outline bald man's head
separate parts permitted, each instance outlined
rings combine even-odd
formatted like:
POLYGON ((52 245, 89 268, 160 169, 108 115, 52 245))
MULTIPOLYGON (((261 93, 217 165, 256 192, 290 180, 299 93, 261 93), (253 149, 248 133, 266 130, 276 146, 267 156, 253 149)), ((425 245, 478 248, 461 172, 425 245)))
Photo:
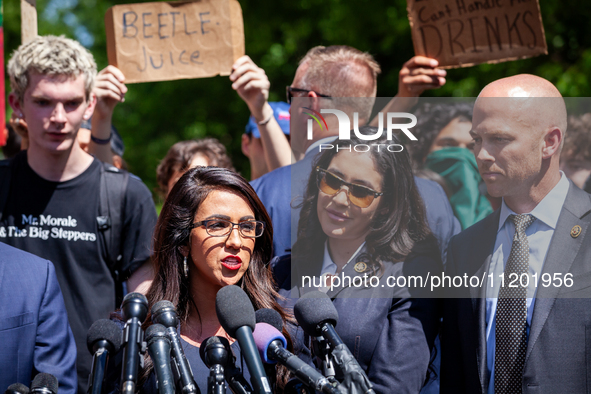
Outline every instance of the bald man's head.
POLYGON ((528 111, 536 125, 542 128, 557 127, 565 134, 567 126, 567 113, 565 104, 561 94, 555 86, 546 79, 530 74, 522 74, 500 79, 489 84, 481 91, 478 98, 491 97, 505 97, 514 98, 514 100, 507 100, 508 107, 518 111, 528 111))
POLYGON ((491 195, 497 197, 504 197, 508 206, 516 212, 523 213, 534 207, 560 179, 559 166, 559 153, 566 129, 567 120, 565 103, 559 91, 547 80, 531 75, 519 75, 494 81, 484 88, 478 97, 474 106, 471 134, 475 142, 474 151, 479 170, 491 195))

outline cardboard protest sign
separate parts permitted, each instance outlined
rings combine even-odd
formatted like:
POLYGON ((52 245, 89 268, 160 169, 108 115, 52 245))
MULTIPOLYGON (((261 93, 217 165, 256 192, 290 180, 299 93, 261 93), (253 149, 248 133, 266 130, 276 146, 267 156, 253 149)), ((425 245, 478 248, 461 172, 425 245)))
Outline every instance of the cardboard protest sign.
POLYGON ((525 58, 547 53, 547 49, 538 0, 407 0, 407 7, 412 33, 415 54, 437 59, 443 68, 470 66, 485 62, 494 63, 525 58))
POLYGON ((109 64, 117 66, 125 74, 127 83, 210 77, 217 75, 230 75, 233 62, 244 53, 244 34, 241 8, 237 0, 202 0, 189 2, 162 2, 118 5, 110 8, 106 14, 105 19, 109 64))

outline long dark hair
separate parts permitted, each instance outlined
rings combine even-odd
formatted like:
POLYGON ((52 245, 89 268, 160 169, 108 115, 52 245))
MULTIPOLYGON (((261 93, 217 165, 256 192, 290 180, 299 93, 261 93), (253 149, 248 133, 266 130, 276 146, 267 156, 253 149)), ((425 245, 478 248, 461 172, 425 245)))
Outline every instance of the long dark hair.
MULTIPOLYGON (((275 289, 271 271, 268 264, 272 256, 273 231, 271 221, 262 203, 249 183, 239 175, 229 170, 215 167, 197 167, 186 172, 173 187, 164 204, 156 226, 153 257, 154 279, 147 293, 150 308, 161 300, 171 301, 175 306, 180 320, 186 323, 191 307, 199 314, 192 297, 189 278, 183 274, 183 256, 179 250, 181 246, 189 244, 191 229, 190 227, 201 204, 213 190, 225 190, 234 192, 242 196, 247 200, 255 215, 255 219, 266 223, 264 234, 256 240, 249 266, 244 275, 237 284, 245 291, 256 309, 270 308, 279 312, 284 320, 291 320, 275 300, 279 297, 275 289)), ((147 377, 151 371, 152 365, 149 361, 142 377, 147 377)), ((148 314, 144 329, 151 325, 151 316, 148 314)), ((283 334, 288 338, 290 337, 285 328, 283 334)))
MULTIPOLYGON (((435 253, 437 249, 436 241, 427 225, 425 209, 414 179, 409 155, 405 149, 399 152, 401 141, 394 135, 391 141, 383 137, 369 143, 356 137, 346 140, 335 140, 333 149, 325 150, 315 162, 313 168, 317 166, 326 170, 338 152, 352 150, 361 145, 369 146, 370 150, 366 154, 371 154, 377 170, 383 177, 382 192, 379 205, 365 240, 367 253, 375 275, 383 268, 382 263, 386 261, 394 262, 403 260, 412 253, 435 253), (414 247, 421 242, 421 249, 414 247), (391 151, 386 147, 391 146, 391 151)), ((299 261, 317 263, 319 256, 323 255, 323 249, 327 236, 323 231, 318 218, 317 209, 318 193, 316 173, 314 169, 308 182, 299 221, 297 240, 293 247, 293 257, 299 261)), ((359 129, 360 133, 369 135, 377 133, 377 128, 366 126, 359 129)))

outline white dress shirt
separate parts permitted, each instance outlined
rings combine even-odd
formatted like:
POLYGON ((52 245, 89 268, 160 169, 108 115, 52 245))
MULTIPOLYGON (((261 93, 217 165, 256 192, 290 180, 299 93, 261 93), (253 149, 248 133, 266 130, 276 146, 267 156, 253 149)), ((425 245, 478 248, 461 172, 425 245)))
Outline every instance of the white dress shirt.
MULTIPOLYGON (((329 252, 328 247, 328 239, 325 243, 324 248, 323 262, 321 271, 322 283, 327 283, 325 278, 329 275, 334 276, 337 271, 337 266, 332 259, 329 252)), ((345 264, 341 270, 341 273, 349 263, 360 251, 365 245, 365 240, 354 253, 350 257, 346 264, 345 264)), ((320 287, 319 290, 326 293, 330 289, 330 285, 325 287, 320 287)))
MULTIPOLYGON (((528 239, 529 249, 529 271, 530 279, 527 291, 527 337, 529 334, 534 307, 536 290, 535 283, 532 279, 532 275, 537 274, 538 283, 542 283, 540 277, 544 263, 555 228, 569 189, 569 183, 565 175, 561 171, 561 179, 557 184, 530 213, 537 219, 525 231, 528 239)), ((486 330, 487 352, 487 366, 490 377, 488 389, 488 394, 494 394, 495 329, 496 314, 498 297, 501 281, 499 276, 504 272, 505 265, 509 256, 515 231, 515 226, 511 220, 507 220, 509 216, 516 213, 509 209, 503 200, 501 208, 498 231, 493 253, 487 276, 491 273, 493 274, 493 286, 491 287, 490 277, 487 287, 486 302, 486 330)), ((507 277, 504 286, 508 285, 507 277)))

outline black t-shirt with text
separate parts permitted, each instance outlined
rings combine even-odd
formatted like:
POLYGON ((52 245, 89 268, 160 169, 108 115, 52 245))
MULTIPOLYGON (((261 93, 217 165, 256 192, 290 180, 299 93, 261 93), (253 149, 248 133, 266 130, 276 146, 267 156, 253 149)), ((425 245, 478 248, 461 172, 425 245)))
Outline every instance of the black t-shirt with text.
MULTIPOLYGON (((97 319, 109 318, 109 313, 119 307, 115 301, 115 282, 107 265, 105 247, 96 219, 99 213, 99 185, 101 164, 96 158, 85 171, 75 178, 64 182, 53 182, 44 180, 28 166, 26 152, 22 152, 14 158, 9 195, 0 224, 0 241, 37 255, 53 262, 64 298, 69 320, 78 347, 78 360, 79 392, 86 389, 92 358, 86 347, 86 336, 89 328, 97 319)), ((152 235, 156 219, 154 204, 149 191, 139 179, 130 175, 124 203, 123 230, 121 235, 122 255, 118 268, 120 272, 132 272, 150 257, 152 235)))

